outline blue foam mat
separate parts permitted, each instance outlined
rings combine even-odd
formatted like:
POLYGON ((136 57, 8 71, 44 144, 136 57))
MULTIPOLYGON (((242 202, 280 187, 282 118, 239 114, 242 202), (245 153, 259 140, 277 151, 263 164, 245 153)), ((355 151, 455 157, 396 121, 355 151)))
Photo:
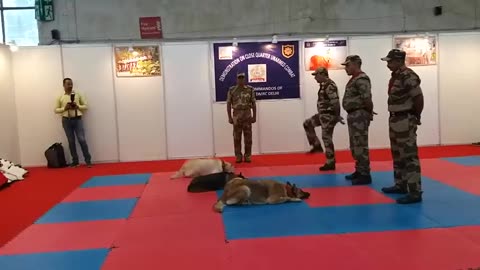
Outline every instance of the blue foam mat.
POLYGON ((480 156, 465 156, 463 157, 459 157, 443 158, 441 159, 447 161, 465 166, 480 166, 480 156))
POLYGON ((108 254, 109 250, 107 249, 93 249, 91 250, 86 250, 62 252, 35 253, 31 254, 11 255, 0 255, 0 269, 5 270, 88 270, 101 270, 104 261, 108 254))
MULTIPOLYGON (((238 239, 264 237, 276 237, 325 234, 384 231, 435 228, 465 225, 480 225, 480 212, 471 210, 480 208, 480 197, 473 195, 431 179, 423 177, 422 181, 424 200, 421 204, 403 205, 392 203, 330 207, 309 207, 306 202, 272 205, 225 207, 223 215, 227 239, 238 239)), ((317 188, 337 186, 351 186, 351 182, 345 180, 344 174, 330 175, 313 175, 268 177, 284 182, 289 181, 296 184, 302 188, 317 188)), ((393 185, 393 172, 373 172, 373 183, 369 187, 380 193, 382 187, 393 185)), ((395 199, 402 195, 384 194, 389 197, 395 199)), ((221 196, 222 190, 216 193, 221 196)))
POLYGON ((137 201, 136 197, 131 199, 106 200, 62 203, 55 206, 34 223, 38 224, 49 223, 72 222, 91 221, 97 220, 120 219, 124 219, 129 217, 137 201))
POLYGON ((80 188, 100 187, 105 186, 131 185, 140 184, 147 184, 152 174, 126 174, 124 175, 117 175, 101 176, 97 176, 93 177, 83 184, 80 188))

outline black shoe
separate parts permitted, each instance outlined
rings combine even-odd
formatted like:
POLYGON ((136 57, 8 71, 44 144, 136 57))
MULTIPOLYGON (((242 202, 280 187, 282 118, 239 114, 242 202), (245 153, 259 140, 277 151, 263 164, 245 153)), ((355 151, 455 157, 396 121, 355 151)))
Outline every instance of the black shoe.
POLYGON ((88 168, 92 168, 92 166, 93 166, 91 162, 87 162, 86 164, 88 168))
POLYGON ((236 163, 242 163, 243 159, 242 161, 242 157, 237 157, 236 159, 236 163))
POLYGON ((406 196, 399 198, 396 200, 398 204, 409 204, 422 202, 422 192, 411 192, 413 193, 408 193, 406 196))
POLYGON ((321 145, 315 145, 317 146, 313 146, 311 150, 307 153, 309 154, 318 153, 323 153, 324 151, 321 145))
POLYGON ((387 187, 382 188, 382 192, 389 194, 407 194, 408 192, 406 188, 407 187, 402 187, 398 185, 393 185, 395 186, 387 187))
POLYGON ((370 174, 366 175, 357 175, 357 177, 353 179, 352 180, 352 185, 367 185, 372 183, 372 179, 370 174))
POLYGON ((318 169, 321 171, 326 171, 335 170, 336 168, 335 163, 327 163, 325 164, 321 167, 318 169))
POLYGON ((68 166, 71 167, 79 167, 79 163, 77 162, 73 162, 68 166))
POLYGON ((245 156, 244 158, 244 162, 249 163, 251 163, 251 157, 249 156, 245 156))
POLYGON ((358 172, 355 172, 349 175, 346 175, 345 178, 347 180, 352 180, 358 177, 359 173, 358 175, 358 172))

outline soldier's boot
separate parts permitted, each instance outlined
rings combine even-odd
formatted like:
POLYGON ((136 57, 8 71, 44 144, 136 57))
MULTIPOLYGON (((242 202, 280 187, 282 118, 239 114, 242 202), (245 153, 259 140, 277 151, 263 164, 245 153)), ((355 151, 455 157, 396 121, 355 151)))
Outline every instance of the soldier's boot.
POLYGON ((354 178, 350 181, 352 181, 352 185, 367 185, 372 183, 372 179, 370 174, 367 175, 359 174, 354 178))
POLYGON ((408 193, 406 196, 399 198, 396 200, 398 204, 407 204, 418 203, 422 201, 422 194, 423 192, 418 190, 416 184, 408 184, 408 193))
POLYGON ((387 194, 407 194, 408 192, 407 187, 403 185, 396 184, 393 186, 389 187, 385 187, 381 189, 382 191, 383 192, 387 194))
POLYGON ((251 156, 249 155, 245 155, 244 157, 244 161, 247 163, 251 163, 251 156))
POLYGON ((346 175, 345 178, 347 180, 352 180, 359 176, 359 174, 356 170, 355 172, 349 175, 346 175))
POLYGON ((335 162, 328 162, 323 165, 323 166, 318 169, 321 171, 327 171, 334 170, 336 169, 335 162))
POLYGON ((236 163, 242 163, 243 159, 242 161, 242 156, 240 155, 241 156, 236 156, 236 163))
POLYGON ((318 153, 323 153, 324 151, 322 146, 320 145, 322 144, 316 144, 315 146, 314 144, 310 151, 306 152, 309 154, 318 153))

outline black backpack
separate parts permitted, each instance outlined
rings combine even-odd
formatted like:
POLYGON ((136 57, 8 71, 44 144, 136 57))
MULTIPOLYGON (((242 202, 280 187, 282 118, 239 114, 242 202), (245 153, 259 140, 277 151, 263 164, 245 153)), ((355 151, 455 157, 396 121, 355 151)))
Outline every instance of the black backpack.
POLYGON ((67 167, 67 163, 65 158, 64 149, 61 143, 55 143, 49 147, 44 153, 47 160, 47 167, 50 168, 62 168, 67 167))

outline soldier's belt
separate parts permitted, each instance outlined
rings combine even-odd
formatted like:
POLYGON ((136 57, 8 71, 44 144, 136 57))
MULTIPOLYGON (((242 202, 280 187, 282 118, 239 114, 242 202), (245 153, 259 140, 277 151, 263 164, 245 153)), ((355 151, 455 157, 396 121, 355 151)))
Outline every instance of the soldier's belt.
POLYGON ((356 109, 346 110, 348 114, 352 113, 359 110, 367 110, 364 108, 354 108, 356 109))
POLYGON ((390 111, 390 116, 395 117, 395 116, 399 116, 411 114, 414 114, 412 110, 407 110, 407 111, 391 112, 390 111))
POLYGON ((328 114, 335 115, 334 111, 330 110, 325 110, 327 111, 319 111, 320 114, 328 114))

